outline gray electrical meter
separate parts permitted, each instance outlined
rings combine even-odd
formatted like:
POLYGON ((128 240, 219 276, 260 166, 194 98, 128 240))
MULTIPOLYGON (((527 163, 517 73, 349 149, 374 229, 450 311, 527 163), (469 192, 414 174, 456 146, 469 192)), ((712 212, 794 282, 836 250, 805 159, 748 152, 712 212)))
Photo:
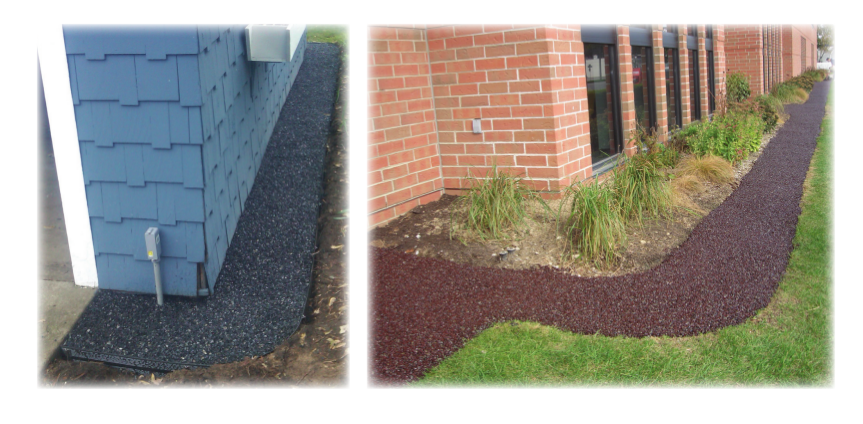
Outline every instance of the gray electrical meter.
POLYGON ((148 258, 152 261, 157 261, 160 259, 161 253, 160 237, 158 228, 154 227, 149 227, 145 233, 145 239, 148 258))

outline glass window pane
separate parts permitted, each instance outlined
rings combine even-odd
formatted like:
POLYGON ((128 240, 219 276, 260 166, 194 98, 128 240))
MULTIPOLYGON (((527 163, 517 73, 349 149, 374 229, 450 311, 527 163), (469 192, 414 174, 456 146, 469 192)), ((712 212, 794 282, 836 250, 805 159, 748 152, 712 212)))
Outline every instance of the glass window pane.
POLYGON ((715 109, 715 84, 714 57, 713 52, 708 52, 707 56, 708 62, 708 84, 709 106, 709 114, 713 113, 715 109))
POLYGON ((643 128, 648 129, 655 126, 655 116, 653 116, 652 106, 654 97, 652 91, 652 49, 649 47, 632 47, 633 84, 636 116, 636 120, 643 128))
POLYGON ((679 66, 677 62, 677 55, 676 49, 671 49, 665 48, 664 52, 666 83, 668 123, 670 129, 681 126, 679 109, 678 105, 680 100, 680 93, 678 92, 679 74, 679 66))
POLYGON ((613 76, 614 56, 614 47, 610 45, 584 43, 586 74, 592 159, 593 163, 618 153, 620 148, 616 133, 616 118, 615 114, 616 90, 613 76))
POLYGON ((692 121, 700 120, 701 116, 700 103, 700 84, 698 70, 698 56, 696 50, 689 50, 689 70, 690 92, 690 115, 692 121))

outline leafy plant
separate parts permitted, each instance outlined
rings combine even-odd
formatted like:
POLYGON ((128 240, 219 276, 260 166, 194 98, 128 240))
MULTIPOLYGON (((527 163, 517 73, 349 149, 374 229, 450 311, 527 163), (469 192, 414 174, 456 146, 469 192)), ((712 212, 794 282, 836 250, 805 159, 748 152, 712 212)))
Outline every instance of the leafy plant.
POLYGON ((686 143, 691 152, 699 157, 708 154, 719 156, 733 163, 746 158, 750 152, 756 151, 760 146, 763 132, 764 124, 760 116, 749 113, 737 112, 731 112, 718 116, 712 121, 695 123, 681 131, 681 137, 686 138, 686 143))
POLYGON ((728 101, 733 103, 742 101, 748 98, 751 94, 748 77, 744 74, 739 72, 728 74, 726 81, 726 89, 728 101))

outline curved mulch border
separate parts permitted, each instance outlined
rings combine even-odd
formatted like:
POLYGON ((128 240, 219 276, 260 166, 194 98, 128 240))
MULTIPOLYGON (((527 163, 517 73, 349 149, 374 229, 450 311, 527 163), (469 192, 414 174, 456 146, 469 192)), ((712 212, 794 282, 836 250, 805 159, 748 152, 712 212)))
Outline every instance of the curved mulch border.
POLYGON ((668 335, 675 336, 694 335, 741 323, 768 304, 787 266, 798 217, 803 185, 820 130, 829 83, 817 83, 806 104, 785 106, 790 117, 737 188, 723 203, 704 218, 680 247, 671 252, 664 262, 650 271, 617 277, 579 278, 547 268, 519 271, 475 267, 437 259, 419 257, 387 249, 372 249, 372 378, 379 383, 397 383, 415 380, 464 345, 466 341, 495 323, 510 320, 530 320, 584 334, 623 335, 636 337, 668 335))

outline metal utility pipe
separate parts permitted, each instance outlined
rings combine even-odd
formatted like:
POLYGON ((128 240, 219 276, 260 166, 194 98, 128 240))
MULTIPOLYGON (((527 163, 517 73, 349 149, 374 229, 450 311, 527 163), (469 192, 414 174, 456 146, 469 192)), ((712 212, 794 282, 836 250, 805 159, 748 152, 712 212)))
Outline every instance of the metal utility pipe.
POLYGON ((155 284, 157 300, 157 305, 162 306, 163 304, 163 300, 162 283, 161 278, 160 265, 158 260, 152 261, 154 268, 155 280, 155 284))
POLYGON ((162 284, 160 266, 159 262, 161 254, 161 248, 159 230, 155 227, 149 227, 145 233, 145 240, 148 258, 154 264, 155 284, 158 305, 162 307, 163 301, 162 284))

